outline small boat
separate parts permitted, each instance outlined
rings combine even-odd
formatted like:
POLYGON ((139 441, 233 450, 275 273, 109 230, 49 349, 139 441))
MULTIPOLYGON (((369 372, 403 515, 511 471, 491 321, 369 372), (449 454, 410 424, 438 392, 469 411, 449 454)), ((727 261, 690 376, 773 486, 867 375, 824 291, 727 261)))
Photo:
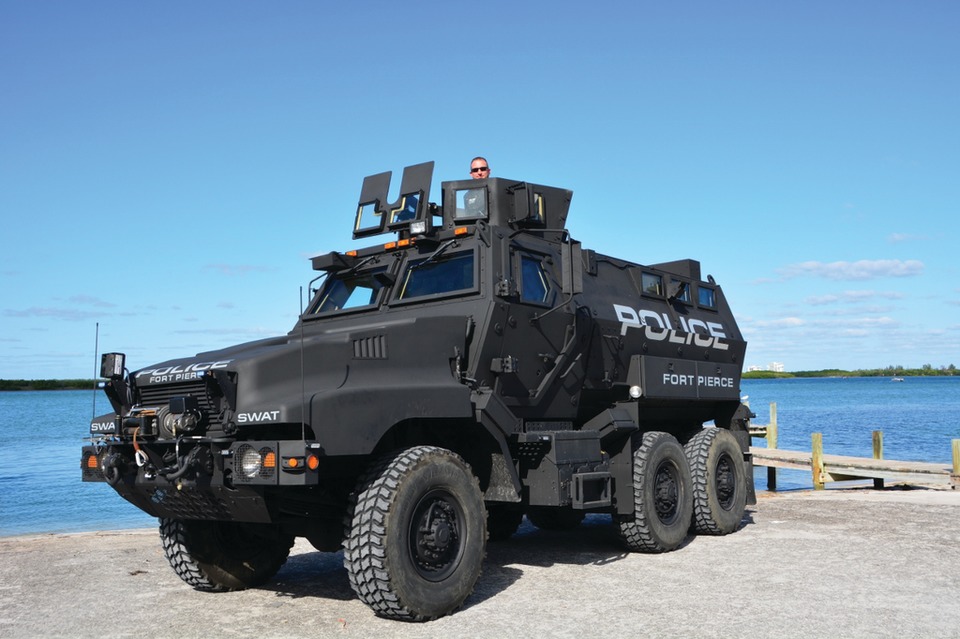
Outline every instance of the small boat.
POLYGON ((892 377, 891 380, 893 382, 903 382, 905 378, 901 377, 892 377))

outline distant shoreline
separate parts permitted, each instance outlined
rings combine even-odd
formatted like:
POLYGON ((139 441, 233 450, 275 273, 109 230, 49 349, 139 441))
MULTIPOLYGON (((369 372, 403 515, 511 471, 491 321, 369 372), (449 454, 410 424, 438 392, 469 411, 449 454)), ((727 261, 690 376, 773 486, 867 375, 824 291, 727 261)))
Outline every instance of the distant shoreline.
POLYGON ((93 390, 98 388, 99 381, 91 379, 49 380, 25 380, 21 379, 11 380, 6 380, 0 379, 0 391, 33 391, 56 390, 93 390))
POLYGON ((918 369, 891 368, 847 371, 840 369, 829 369, 814 371, 779 372, 769 371, 745 371, 742 375, 742 379, 770 379, 793 378, 822 378, 845 377, 870 377, 891 378, 896 377, 900 378, 911 377, 949 377, 958 376, 958 371, 952 363, 949 367, 943 367, 936 369, 929 367, 918 369))
MULTIPOLYGON (((889 367, 882 369, 856 370, 828 369, 813 371, 776 372, 772 371, 745 371, 742 375, 743 379, 820 378, 843 377, 948 377, 959 376, 955 366, 952 364, 946 367, 934 368, 928 365, 919 369, 909 369, 889 367)), ((96 390, 101 380, 85 379, 47 380, 30 380, 18 379, 8 380, 0 379, 0 391, 85 390, 96 390)))

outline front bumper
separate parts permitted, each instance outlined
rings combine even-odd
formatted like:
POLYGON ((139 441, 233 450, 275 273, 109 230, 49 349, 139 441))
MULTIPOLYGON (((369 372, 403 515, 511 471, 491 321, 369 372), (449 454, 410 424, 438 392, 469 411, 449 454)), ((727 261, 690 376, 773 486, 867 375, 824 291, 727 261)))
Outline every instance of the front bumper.
POLYGON ((320 448, 317 443, 302 441, 250 441, 228 442, 198 439, 194 440, 139 442, 103 441, 82 447, 81 470, 83 482, 107 482, 124 498, 150 515, 169 518, 269 522, 272 518, 266 495, 274 486, 311 486, 319 484, 320 448))

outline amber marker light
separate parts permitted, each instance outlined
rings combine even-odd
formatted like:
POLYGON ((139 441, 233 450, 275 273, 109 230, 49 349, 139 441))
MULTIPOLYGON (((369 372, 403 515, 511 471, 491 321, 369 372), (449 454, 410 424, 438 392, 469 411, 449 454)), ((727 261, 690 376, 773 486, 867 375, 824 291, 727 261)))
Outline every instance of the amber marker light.
POLYGON ((358 254, 357 250, 350 250, 346 252, 345 255, 352 257, 356 257, 358 254))
POLYGON ((456 236, 460 236, 467 235, 469 231, 470 230, 466 227, 457 227, 454 231, 454 235, 456 236))
POLYGON ((385 250, 389 250, 393 249, 397 247, 397 242, 388 242, 383 245, 383 249, 385 250))
POLYGON ((315 455, 308 455, 306 462, 307 467, 311 470, 317 470, 319 466, 319 458, 315 455))
POLYGON ((263 458, 263 468, 276 468, 276 453, 270 450, 263 458))
POLYGON ((97 457, 93 455, 89 455, 87 458, 87 468, 92 469, 96 469, 98 466, 98 461, 97 457))

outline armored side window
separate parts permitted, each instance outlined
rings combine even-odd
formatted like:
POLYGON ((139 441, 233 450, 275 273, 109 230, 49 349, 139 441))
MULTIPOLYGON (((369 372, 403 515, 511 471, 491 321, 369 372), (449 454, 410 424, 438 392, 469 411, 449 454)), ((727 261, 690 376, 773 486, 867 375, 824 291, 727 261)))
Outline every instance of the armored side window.
POLYGON ((674 299, 684 302, 689 303, 692 301, 690 289, 690 285, 682 280, 675 279, 671 279, 671 291, 678 291, 678 293, 674 299))
POLYGON ((324 284, 314 303, 311 313, 317 314, 371 306, 376 303, 378 294, 383 287, 382 281, 377 279, 376 274, 387 270, 380 268, 363 273, 342 277, 338 275, 331 275, 324 284))
POLYGON ((699 307, 716 308, 716 293, 715 289, 700 285, 698 288, 698 297, 699 307))
POLYGON ((659 275, 644 272, 642 275, 642 291, 647 294, 659 296, 663 296, 663 278, 659 275))
POLYGON ((478 188, 460 189, 456 191, 456 211, 455 216, 457 220, 487 219, 487 194, 486 187, 480 187, 478 188))
POLYGON ((521 299, 526 302, 547 303, 551 288, 550 282, 544 269, 540 258, 525 254, 520 256, 521 266, 521 299))
POLYGON ((441 257, 436 259, 428 258, 410 262, 401 278, 397 299, 404 300, 427 296, 436 296, 468 290, 475 288, 474 267, 474 252, 470 251, 441 257))

